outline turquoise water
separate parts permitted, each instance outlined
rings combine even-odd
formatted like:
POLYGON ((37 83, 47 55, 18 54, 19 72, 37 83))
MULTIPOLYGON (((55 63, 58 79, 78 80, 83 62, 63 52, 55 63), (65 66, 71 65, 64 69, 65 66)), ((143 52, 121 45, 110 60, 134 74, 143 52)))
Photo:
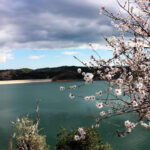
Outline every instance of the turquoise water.
MULTIPOLYGON (((50 82, 48 83, 34 83, 26 84, 4 85, 0 85, 0 150, 8 150, 8 143, 10 136, 12 133, 12 129, 10 121, 15 121, 16 117, 28 114, 32 116, 34 115, 34 111, 36 100, 40 100, 40 119, 41 117, 40 127, 43 128, 42 133, 47 135, 47 142, 54 147, 56 134, 61 126, 69 129, 73 127, 91 126, 95 122, 93 117, 99 114, 98 110, 93 102, 85 101, 80 98, 74 99, 72 100, 68 98, 70 92, 66 91, 60 92, 58 88, 62 85, 67 86, 77 84, 82 84, 83 82, 50 82)), ((150 130, 147 130, 139 126, 133 130, 131 134, 124 138, 120 138, 115 134, 115 130, 119 128, 115 125, 119 125, 123 126, 123 123, 127 116, 120 117, 116 117, 102 123, 99 128, 100 132, 106 143, 111 143, 113 150, 150 150, 150 130)), ((79 89, 73 90, 76 94, 85 96, 88 95, 92 95, 98 90, 106 88, 105 82, 101 81, 99 82, 94 82, 94 84, 85 86, 79 89)), ((130 119, 133 119, 137 116, 129 116, 130 119)))

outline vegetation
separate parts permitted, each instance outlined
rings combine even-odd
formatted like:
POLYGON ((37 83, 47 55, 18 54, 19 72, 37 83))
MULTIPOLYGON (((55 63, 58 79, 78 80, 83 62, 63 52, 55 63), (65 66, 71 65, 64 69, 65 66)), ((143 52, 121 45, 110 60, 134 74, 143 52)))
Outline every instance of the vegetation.
MULTIPOLYGON (((57 135, 56 145, 55 150, 112 150, 109 144, 104 144, 102 139, 99 134, 97 130, 95 129, 84 127, 85 128, 73 129, 68 133, 67 132, 65 128, 61 128, 61 130, 57 135)), ((13 148, 13 142, 12 140, 9 144, 10 150, 49 150, 51 146, 47 146, 46 141, 46 137, 45 135, 41 135, 40 136, 38 127, 39 123, 39 120, 34 121, 32 120, 27 116, 27 117, 18 118, 16 122, 13 122, 14 131, 13 138, 14 140, 15 138, 16 146, 17 147, 13 148)))
MULTIPOLYGON (((80 68, 76 66, 61 66, 63 67, 50 68, 34 69, 36 70, 25 68, 24 68, 16 70, 0 70, 0 80, 12 80, 29 79, 49 79, 49 78, 53 80, 53 81, 64 80, 82 80, 83 78, 83 76, 82 75, 77 73, 77 69, 80 68)), ((81 68, 83 72, 93 72, 91 73, 95 74, 94 79, 99 80, 103 79, 101 78, 97 75, 97 74, 95 69, 91 67, 90 69, 87 67, 80 67, 81 68)), ((104 66, 101 68, 101 72, 105 73, 106 66, 104 66)), ((117 73, 114 78, 118 78, 118 75, 119 77, 121 73, 117 73)), ((128 67, 125 68, 129 71, 131 69, 128 67)), ((122 68, 121 70, 123 71, 122 68)))
MULTIPOLYGON (((10 150, 50 150, 50 146, 47 146, 46 140, 46 136, 44 135, 39 134, 39 130, 40 131, 38 128, 40 120, 39 114, 38 109, 39 111, 38 103, 40 102, 37 102, 36 113, 36 120, 34 121, 27 116, 26 117, 18 118, 17 118, 16 122, 12 122, 14 130, 14 133, 10 141, 9 142, 9 146, 10 150), (13 148, 13 142, 15 139, 16 146, 17 147, 13 148)), ((84 127, 86 128, 79 128, 78 130, 72 129, 68 134, 65 128, 61 128, 61 130, 57 135, 56 145, 55 150, 111 150, 111 149, 109 144, 104 145, 103 140, 101 139, 99 134, 97 130, 95 129, 84 127)))
POLYGON ((103 140, 101 139, 99 134, 97 130, 95 129, 84 127, 86 128, 81 128, 74 130, 76 129, 71 130, 68 134, 65 128, 62 128, 60 132, 60 133, 57 134, 57 137, 56 150, 111 150, 111 149, 109 144, 104 145, 103 140), (85 135, 83 139, 81 134, 81 138, 80 136, 80 130, 84 130, 85 131, 85 135), (75 137, 79 137, 78 139, 75 137))
MULTIPOLYGON (((15 130, 15 132, 13 136, 13 138, 15 138, 17 145, 16 150, 48 150, 49 148, 46 143, 46 136, 42 135, 39 134, 38 125, 39 125, 39 121, 35 121, 35 122, 27 117, 24 117, 20 119, 18 118, 16 122, 17 123, 13 123, 13 126, 15 130)), ((12 150, 12 147, 11 148, 12 150)))
MULTIPOLYGON (((1 70, 0 73, 0 80, 11 80, 28 79, 46 79, 50 78, 54 80, 67 80, 82 79, 82 76, 77 73, 77 67, 73 66, 67 67, 68 66, 64 66, 62 67, 52 68, 48 68, 36 69, 34 70, 26 68, 15 70, 1 70)), ((87 71, 88 69, 86 67, 82 67, 83 69, 83 70, 87 71)))

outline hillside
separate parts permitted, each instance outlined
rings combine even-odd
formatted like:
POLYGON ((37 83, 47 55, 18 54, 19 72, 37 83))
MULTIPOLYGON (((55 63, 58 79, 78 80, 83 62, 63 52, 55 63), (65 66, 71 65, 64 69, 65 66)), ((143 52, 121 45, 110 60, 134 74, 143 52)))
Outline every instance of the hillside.
MULTIPOLYGON (((36 70, 32 69, 25 68, 14 70, 0 70, 0 80, 14 80, 31 79, 52 79, 53 81, 62 80, 80 80, 84 77, 82 75, 77 73, 77 70, 79 67, 71 66, 70 67, 66 66, 62 66, 64 67, 51 68, 47 68, 35 69, 36 70)), ((82 70, 86 72, 89 71, 88 68, 84 67, 80 67, 82 70)))
MULTIPOLYGON (((100 80, 100 79, 96 73, 96 69, 92 68, 90 69, 86 67, 70 66, 61 66, 63 67, 49 68, 33 69, 25 68, 14 70, 0 70, 0 80, 17 80, 34 79, 52 79, 52 81, 56 81, 77 80, 82 80, 83 78, 83 76, 82 75, 77 73, 77 69, 80 68, 81 68, 83 72, 90 72, 94 73, 94 77, 96 80, 100 80)), ((114 78, 114 79, 118 78, 123 70, 123 69, 119 67, 120 68, 120 72, 118 72, 114 78)), ((102 66, 104 67, 101 70, 101 72, 105 73, 106 66, 102 66)), ((129 72, 130 68, 129 67, 125 67, 129 72)))

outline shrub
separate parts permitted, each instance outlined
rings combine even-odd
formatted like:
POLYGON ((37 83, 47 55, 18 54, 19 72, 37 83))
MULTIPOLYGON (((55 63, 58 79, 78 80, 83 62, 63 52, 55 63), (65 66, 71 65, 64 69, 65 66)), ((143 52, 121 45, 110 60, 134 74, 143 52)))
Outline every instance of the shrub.
POLYGON ((18 118, 16 122, 12 124, 14 125, 13 126, 15 130, 14 136, 13 137, 15 138, 17 145, 17 146, 16 150, 48 150, 49 148, 46 144, 46 136, 42 135, 39 134, 38 125, 39 125, 39 121, 34 121, 28 118, 28 117, 24 117, 20 119, 18 118))
POLYGON ((65 128, 61 128, 60 134, 59 132, 57 135, 57 137, 56 150, 111 150, 111 148, 109 144, 104 145, 103 141, 98 132, 96 129, 88 128, 87 127, 85 128, 73 129, 68 134, 65 128), (83 132, 85 133, 82 133, 83 132))

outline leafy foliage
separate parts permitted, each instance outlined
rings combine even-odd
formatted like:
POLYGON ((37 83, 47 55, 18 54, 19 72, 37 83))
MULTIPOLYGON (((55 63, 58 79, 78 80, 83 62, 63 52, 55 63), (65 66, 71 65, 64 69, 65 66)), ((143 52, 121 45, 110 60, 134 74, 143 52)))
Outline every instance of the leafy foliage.
POLYGON ((59 132, 57 135, 57 137, 56 150, 111 150, 111 148, 109 144, 104 145, 102 138, 100 138, 100 136, 97 130, 95 129, 89 128, 85 127, 87 128, 84 128, 85 133, 86 131, 86 135, 85 139, 83 139, 76 141, 74 138, 75 135, 79 135, 79 134, 78 130, 72 129, 74 130, 71 130, 68 134, 65 128, 61 128, 60 134, 59 132))

